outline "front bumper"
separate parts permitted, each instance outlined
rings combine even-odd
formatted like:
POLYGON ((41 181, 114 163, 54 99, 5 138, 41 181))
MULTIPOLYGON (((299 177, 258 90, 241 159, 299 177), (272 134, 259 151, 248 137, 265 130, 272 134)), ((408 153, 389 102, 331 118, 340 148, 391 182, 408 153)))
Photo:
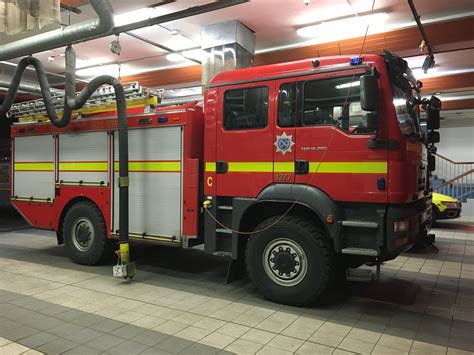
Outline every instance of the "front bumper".
POLYGON ((413 204, 397 206, 389 206, 387 209, 386 230, 385 239, 385 248, 382 259, 389 260, 394 258, 404 251, 411 248, 419 239, 424 237, 429 232, 431 216, 431 206, 426 200, 422 199, 413 204), (394 229, 394 223, 397 221, 408 221, 408 226, 407 230, 395 232, 394 229))
POLYGON ((459 218, 461 214, 462 210, 462 208, 446 208, 443 212, 439 212, 439 210, 437 214, 437 219, 452 219, 459 218))

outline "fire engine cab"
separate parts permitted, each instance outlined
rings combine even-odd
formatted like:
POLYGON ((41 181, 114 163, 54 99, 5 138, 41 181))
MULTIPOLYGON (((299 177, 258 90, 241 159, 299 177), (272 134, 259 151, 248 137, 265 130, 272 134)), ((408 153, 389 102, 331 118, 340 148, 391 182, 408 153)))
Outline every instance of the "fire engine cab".
MULTIPOLYGON (((207 253, 230 257, 236 266, 245 263, 251 280, 268 299, 286 304, 301 305, 312 303, 330 290, 339 272, 369 262, 380 263, 394 258, 428 233, 431 203, 430 171, 435 168, 428 148, 436 139, 434 129, 439 128, 439 100, 433 98, 423 104, 419 96, 420 83, 414 79, 405 61, 388 52, 380 55, 326 57, 224 72, 216 75, 205 93, 204 101, 165 106, 143 100, 141 105, 128 104, 129 154, 129 202, 130 238, 185 248, 202 245, 207 253), (419 106, 424 106, 428 114, 428 128, 433 131, 427 137, 420 129, 419 106)), ((113 255, 113 243, 119 234, 118 155, 117 115, 114 109, 95 110, 89 106, 75 113, 75 118, 66 128, 58 128, 47 122, 20 122, 12 127, 11 152, 11 202, 32 226, 57 232, 58 243, 64 244, 71 258, 79 264, 94 265, 113 255)), ((14 115, 37 119, 42 110, 22 103, 12 109, 14 115)))

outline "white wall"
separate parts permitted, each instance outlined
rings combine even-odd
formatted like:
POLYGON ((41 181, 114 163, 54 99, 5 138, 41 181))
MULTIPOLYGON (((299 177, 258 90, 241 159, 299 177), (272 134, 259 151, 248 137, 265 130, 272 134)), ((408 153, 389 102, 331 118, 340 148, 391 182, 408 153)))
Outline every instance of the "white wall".
POLYGON ((474 126, 468 126, 466 127, 451 127, 441 128, 440 131, 441 138, 440 143, 436 144, 438 153, 454 161, 474 161, 474 126))

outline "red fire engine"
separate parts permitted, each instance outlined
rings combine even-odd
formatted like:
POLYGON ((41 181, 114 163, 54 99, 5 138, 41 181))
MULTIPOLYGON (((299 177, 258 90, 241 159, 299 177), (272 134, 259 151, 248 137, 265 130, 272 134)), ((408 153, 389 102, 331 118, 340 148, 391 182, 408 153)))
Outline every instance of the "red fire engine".
MULTIPOLYGON (((311 303, 329 290, 338 272, 370 261, 379 263, 394 258, 428 232, 430 212, 429 171, 434 167, 425 146, 431 140, 421 132, 418 112, 420 83, 415 81, 405 61, 387 52, 382 55, 328 57, 224 72, 215 76, 205 94, 203 105, 193 102, 173 106, 128 108, 130 199, 130 238, 186 248, 204 244, 206 253, 231 257, 237 263, 245 261, 250 278, 268 299, 283 303, 301 305, 311 303)), ((79 264, 94 265, 113 253, 112 243, 118 232, 118 159, 116 114, 113 110, 105 113, 81 114, 65 128, 57 128, 49 123, 22 123, 12 127, 11 202, 32 226, 56 231, 59 245, 64 243, 71 258, 79 264)), ((428 128, 436 128, 436 102, 428 107, 428 128)))

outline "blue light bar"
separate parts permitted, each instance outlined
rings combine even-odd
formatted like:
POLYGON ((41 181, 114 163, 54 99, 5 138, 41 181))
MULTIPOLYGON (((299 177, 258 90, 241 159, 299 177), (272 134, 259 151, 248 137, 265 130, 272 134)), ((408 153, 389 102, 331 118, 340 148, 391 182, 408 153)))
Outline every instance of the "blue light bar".
POLYGON ((350 63, 352 65, 359 65, 363 63, 363 58, 361 57, 354 57, 356 58, 351 58, 350 63))
POLYGON ((168 120, 168 118, 166 117, 159 117, 158 120, 159 123, 166 123, 168 120))

